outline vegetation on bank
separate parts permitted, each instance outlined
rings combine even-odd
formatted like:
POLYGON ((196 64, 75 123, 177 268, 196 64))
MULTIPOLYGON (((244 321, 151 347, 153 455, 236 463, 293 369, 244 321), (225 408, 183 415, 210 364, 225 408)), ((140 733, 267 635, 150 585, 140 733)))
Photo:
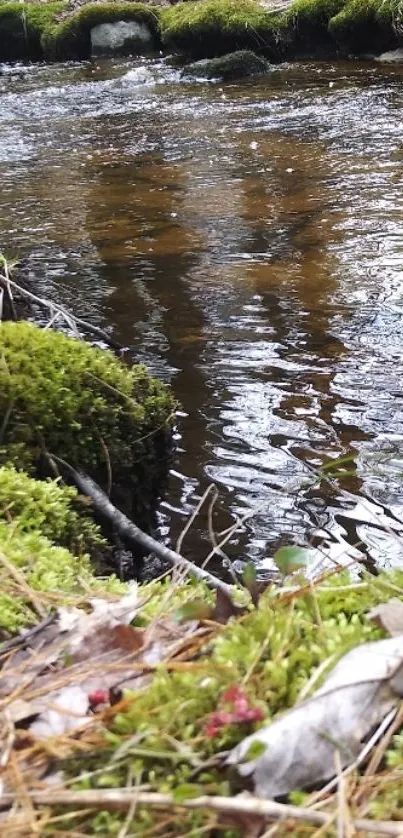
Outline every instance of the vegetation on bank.
POLYGON ((73 486, 62 485, 54 480, 37 480, 11 466, 0 468, 0 518, 23 533, 38 531, 52 542, 68 549, 76 556, 80 556, 87 552, 91 552, 106 544, 98 525, 90 518, 88 503, 85 498, 81 497, 73 486))
POLYGON ((142 3, 128 2, 109 3, 105 2, 101 4, 95 3, 89 3, 66 17, 54 27, 43 43, 45 55, 62 59, 78 58, 83 59, 88 58, 91 53, 90 33, 93 27, 104 23, 113 23, 117 21, 133 21, 137 23, 146 25, 153 39, 153 45, 156 50, 160 47, 159 19, 151 8, 142 3))
MULTIPOLYGON (((343 654, 362 643, 383 638, 387 633, 367 618, 368 609, 393 597, 403 597, 403 572, 397 571, 374 578, 364 573, 361 581, 353 583, 346 572, 315 585, 285 590, 270 587, 261 597, 257 607, 249 605, 243 615, 230 619, 226 625, 206 624, 207 634, 194 641, 194 650, 175 660, 160 663, 137 692, 126 691, 118 703, 96 714, 88 728, 67 738, 57 758, 57 738, 44 743, 44 754, 52 754, 51 770, 61 771, 71 790, 99 790, 100 798, 95 808, 71 806, 67 811, 49 805, 40 813, 42 834, 120 835, 130 822, 131 834, 165 836, 191 835, 197 838, 219 834, 226 838, 241 838, 245 833, 245 821, 219 820, 209 809, 193 811, 157 810, 137 804, 128 821, 127 811, 116 812, 101 804, 103 789, 124 789, 128 784, 149 791, 172 794, 177 802, 205 795, 231 797, 242 788, 237 774, 226 768, 220 755, 237 744, 250 732, 268 723, 316 689, 343 654), (232 694, 241 694, 260 722, 235 719, 231 709, 232 694)), ((385 741, 382 773, 364 780, 357 769, 350 778, 347 793, 350 819, 364 812, 367 818, 399 820, 403 803, 403 742, 401 734, 385 741)), ((213 594, 202 583, 189 580, 179 585, 168 581, 148 583, 141 588, 141 600, 145 602, 133 624, 152 628, 156 642, 163 644, 169 626, 196 615, 201 603, 213 602, 213 594)), ((276 836, 312 836, 318 827, 286 821, 277 825, 276 836)), ((290 796, 290 802, 307 805, 309 793, 297 791, 290 796)), ((68 602, 72 585, 67 575, 67 583, 59 577, 58 584, 66 586, 68 602)), ((37 744, 36 760, 41 751, 37 744)))
MULTIPOLYGON (((25 530, 18 520, 11 525, 0 519, 0 639, 16 633, 34 624, 49 612, 52 606, 62 602, 66 604, 75 602, 79 597, 88 596, 89 592, 116 593, 123 590, 122 584, 114 575, 102 580, 95 576, 89 555, 85 554, 75 555, 66 548, 58 546, 59 537, 54 541, 42 534, 41 528, 25 530)), ((71 508, 67 502, 63 510, 67 518, 71 513, 71 508)), ((63 540, 62 530, 59 539, 63 540)))
POLYGON ((278 56, 281 45, 283 15, 272 15, 254 0, 189 0, 189 2, 175 4, 161 12, 162 39, 165 47, 189 54, 193 57, 208 57, 225 54, 237 50, 249 49, 262 52, 274 58, 278 56))
POLYGON ((12 464, 34 476, 55 475, 50 457, 60 458, 72 467, 85 472, 110 494, 112 502, 140 525, 149 526, 157 500, 164 488, 169 468, 173 415, 175 407, 171 393, 161 382, 151 377, 143 366, 127 367, 108 350, 101 350, 57 332, 41 329, 26 322, 6 322, 0 326, 0 414, 1 420, 0 463, 12 464))
MULTIPOLYGON (((271 585, 258 598, 253 574, 244 574, 245 589, 232 589, 232 601, 226 593, 223 601, 201 581, 159 580, 141 586, 139 608, 133 623, 138 632, 149 632, 151 656, 126 662, 132 648, 125 626, 99 633, 122 658, 112 662, 119 674, 132 664, 136 675, 145 667, 146 682, 112 696, 106 691, 91 696, 96 708, 105 701, 105 709, 96 710, 82 730, 31 745, 28 728, 14 731, 24 782, 30 783, 37 770, 59 772, 74 790, 124 789, 128 783, 181 800, 202 795, 232 797, 241 787, 239 777, 225 766, 221 753, 238 744, 250 732, 271 721, 314 691, 337 661, 352 647, 387 636, 385 630, 366 616, 369 609, 394 597, 403 598, 403 570, 373 576, 363 571, 354 583, 346 571, 306 584, 297 561, 284 562, 284 547, 281 571, 289 574, 284 589, 271 585), (181 649, 158 657, 163 646, 177 648, 181 649), (242 712, 234 712, 234 696, 241 699, 242 712), (189 619, 194 628, 185 635, 189 619)), ((48 452, 101 480, 117 479, 122 492, 136 489, 137 502, 150 492, 145 468, 160 481, 159 444, 169 445, 173 400, 166 388, 141 367, 127 368, 111 354, 61 334, 24 323, 0 324, 0 409, 1 413, 0 520, 0 638, 5 638, 41 621, 57 606, 84 603, 94 594, 107 599, 128 589, 115 578, 96 579, 89 553, 104 545, 101 533, 77 491, 51 479, 39 481, 48 452)), ((352 819, 363 810, 369 818, 398 819, 403 805, 403 739, 399 734, 383 740, 383 773, 364 778, 357 769, 349 783, 349 811, 352 819)), ((220 820, 207 809, 169 812, 139 805, 131 813, 130 829, 137 834, 168 837, 182 835, 240 838, 245 834, 245 822, 220 820)), ((127 812, 112 812, 100 799, 96 808, 74 806, 62 812, 51 803, 39 815, 42 834, 123 835, 128 823, 127 812)), ((101 663, 103 680, 110 665, 102 652, 92 654, 80 645, 88 679, 101 663)), ((78 674, 66 655, 66 670, 54 670, 73 688, 78 674)), ((312 835, 317 827, 291 825, 293 836, 312 835)), ((290 822, 277 824, 276 836, 290 835, 290 822)), ((296 791, 289 800, 306 804, 307 792, 296 791)), ((15 835, 35 834, 31 823, 28 832, 16 827, 15 835)), ((29 712, 29 689, 23 696, 29 712)))
POLYGON ((271 12, 255 0, 190 0, 167 7, 149 7, 143 3, 117 2, 89 3, 71 12, 65 0, 56 2, 0 2, 0 61, 19 59, 86 59, 91 55, 90 31, 93 26, 123 20, 146 24, 153 36, 156 50, 162 44, 167 50, 180 52, 195 58, 212 57, 243 49, 252 49, 275 61, 303 54, 343 54, 376 52, 396 48, 403 40, 403 12, 400 0, 296 0, 282 11, 271 12))
POLYGON ((122 20, 146 24, 154 40, 154 45, 157 50, 160 45, 159 22, 157 14, 145 4, 132 2, 102 3, 89 3, 72 12, 68 12, 68 4, 63 0, 55 2, 0 2, 0 61, 6 61, 22 59, 45 59, 49 60, 84 59, 89 58, 91 54, 90 32, 93 27, 102 23, 111 23, 122 20))

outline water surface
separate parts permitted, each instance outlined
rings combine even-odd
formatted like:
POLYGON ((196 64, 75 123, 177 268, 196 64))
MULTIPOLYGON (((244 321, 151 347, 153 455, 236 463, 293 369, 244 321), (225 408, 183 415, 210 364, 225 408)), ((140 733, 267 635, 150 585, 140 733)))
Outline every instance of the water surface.
MULTIPOLYGON (((178 425, 178 447, 169 494, 162 508, 162 531, 174 541, 207 485, 214 481, 221 495, 212 520, 218 530, 253 512, 229 546, 229 555, 268 567, 277 544, 311 539, 347 559, 359 541, 368 560, 385 565, 401 562, 401 546, 384 526, 400 532, 402 519, 403 423, 403 66, 387 67, 373 63, 281 65, 264 78, 236 84, 183 82, 167 61, 125 61, 8 68, 0 78, 0 246, 6 252, 26 259, 34 288, 104 328, 172 386, 183 408, 178 425), (342 484, 352 495, 348 497, 327 484, 312 489, 306 476, 330 459, 353 453, 355 473, 342 484)), ((187 536, 187 554, 200 560, 208 553, 207 513, 187 536)))

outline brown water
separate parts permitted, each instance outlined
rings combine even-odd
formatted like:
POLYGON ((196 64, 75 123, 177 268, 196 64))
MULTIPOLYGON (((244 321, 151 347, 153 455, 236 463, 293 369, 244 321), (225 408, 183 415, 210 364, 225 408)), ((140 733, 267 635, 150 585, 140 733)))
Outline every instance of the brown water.
MULTIPOLYGON (((175 539, 208 484, 213 481, 221 492, 213 524, 219 529, 254 511, 228 548, 232 558, 249 558, 270 569, 270 557, 278 543, 313 538, 347 558, 348 546, 363 540, 362 552, 380 564, 401 563, 401 547, 383 525, 402 530, 403 416, 403 66, 383 67, 374 63, 280 65, 266 78, 240 84, 180 83, 178 74, 162 61, 143 63, 122 61, 93 64, 21 67, 0 76, 0 249, 27 259, 34 285, 44 294, 62 301, 76 313, 104 327, 172 385, 183 408, 178 427, 178 447, 169 496, 162 509, 161 530, 175 539), (352 493, 349 498, 330 486, 310 487, 307 468, 349 453, 356 455, 357 473, 341 484, 352 493)), ((201 559, 208 551, 205 514, 187 538, 187 553, 201 559)))

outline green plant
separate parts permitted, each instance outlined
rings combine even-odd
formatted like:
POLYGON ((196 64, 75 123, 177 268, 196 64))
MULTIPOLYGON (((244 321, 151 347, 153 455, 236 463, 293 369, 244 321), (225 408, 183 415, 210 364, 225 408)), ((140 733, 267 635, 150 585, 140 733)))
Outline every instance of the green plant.
POLYGON ((0 520, 0 630, 13 634, 38 620, 35 592, 39 593, 37 601, 41 602, 40 593, 51 593, 53 600, 66 604, 71 596, 87 595, 88 591, 121 592, 126 588, 114 577, 110 577, 106 580, 97 580, 92 571, 88 555, 75 556, 66 549, 55 545, 37 530, 23 532, 15 522, 12 526, 0 520), (19 584, 18 575, 14 576, 9 569, 10 564, 22 577, 24 584, 19 584), (28 589, 32 590, 31 596, 28 589))
POLYGON ((109 352, 95 348, 57 332, 40 329, 30 323, 7 323, 0 325, 0 463, 10 463, 34 476, 42 474, 45 464, 49 473, 49 464, 44 455, 49 452, 89 474, 106 489, 111 489, 112 500, 141 523, 148 522, 167 475, 175 404, 169 390, 160 382, 152 378, 143 366, 126 367, 109 352))
MULTIPOLYGON (((208 734, 210 720, 222 706, 223 698, 234 685, 240 688, 252 706, 264 711, 265 724, 296 702, 315 674, 321 672, 310 692, 317 688, 330 669, 345 652, 361 643, 384 636, 383 631, 367 619, 366 612, 375 605, 402 591, 403 573, 398 571, 375 578, 365 575, 360 583, 352 584, 347 572, 320 585, 310 594, 287 596, 272 587, 262 595, 257 609, 252 609, 239 619, 231 619, 201 651, 196 660, 171 671, 161 666, 145 689, 132 695, 128 693, 123 708, 110 718, 103 745, 93 754, 64 766, 69 775, 76 778, 76 788, 124 787, 129 770, 132 777, 156 790, 180 795, 191 790, 193 794, 229 795, 233 792, 232 779, 214 755, 237 744, 251 729, 247 724, 228 724, 212 736, 208 734), (98 770, 94 776, 81 779, 81 774, 93 768, 98 770), (312 595, 317 600, 312 608, 312 595)), ((146 623, 160 612, 167 620, 167 609, 174 611, 187 598, 203 598, 203 583, 190 581, 172 591, 168 602, 168 583, 152 583, 143 588, 143 593, 151 596, 141 615, 146 623)), ((171 823, 161 819, 162 835, 191 834, 196 838, 215 833, 208 813, 176 813, 171 823)), ((101 812, 96 815, 67 816, 62 828, 79 829, 85 834, 91 834, 107 824, 112 835, 119 833, 124 816, 101 812)), ((139 835, 147 828, 159 835, 159 813, 138 808, 131 826, 139 835)), ((395 811, 400 799, 395 787, 382 808, 382 816, 386 819, 395 811)), ((222 834, 227 838, 243 835, 241 826, 237 832, 223 826, 222 834)), ((396 763, 401 737, 389 759, 391 765, 396 763)))
POLYGON ((246 48, 270 53, 276 51, 277 28, 282 16, 269 14, 262 6, 253 0, 191 0, 184 4, 179 4, 163 9, 161 15, 162 41, 167 46, 176 48, 196 56, 207 56, 220 55, 236 50, 246 48))
POLYGON ((0 467, 0 517, 12 525, 17 525, 20 532, 39 532, 57 545, 66 547, 74 554, 78 555, 106 545, 98 527, 88 516, 88 502, 78 494, 75 488, 59 485, 55 480, 38 481, 12 467, 0 467))
POLYGON ((5 2, 0 5, 0 60, 4 61, 25 58, 37 59, 42 57, 41 39, 45 32, 50 32, 55 24, 56 18, 65 6, 65 2, 33 3, 5 2))

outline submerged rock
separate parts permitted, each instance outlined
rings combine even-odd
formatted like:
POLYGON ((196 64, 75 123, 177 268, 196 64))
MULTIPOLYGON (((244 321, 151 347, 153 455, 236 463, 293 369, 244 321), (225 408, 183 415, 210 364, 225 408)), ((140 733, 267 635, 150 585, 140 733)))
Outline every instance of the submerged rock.
POLYGON ((127 52, 140 53, 152 50, 154 45, 154 39, 153 34, 148 26, 144 23, 120 20, 112 23, 102 23, 97 25, 92 28, 90 33, 91 41, 91 53, 96 55, 117 52, 127 52))
POLYGON ((210 79, 221 79, 225 81, 265 74, 269 71, 270 66, 268 62, 262 57, 249 50, 240 50, 217 58, 200 60, 185 67, 182 72, 182 76, 186 77, 210 79))

